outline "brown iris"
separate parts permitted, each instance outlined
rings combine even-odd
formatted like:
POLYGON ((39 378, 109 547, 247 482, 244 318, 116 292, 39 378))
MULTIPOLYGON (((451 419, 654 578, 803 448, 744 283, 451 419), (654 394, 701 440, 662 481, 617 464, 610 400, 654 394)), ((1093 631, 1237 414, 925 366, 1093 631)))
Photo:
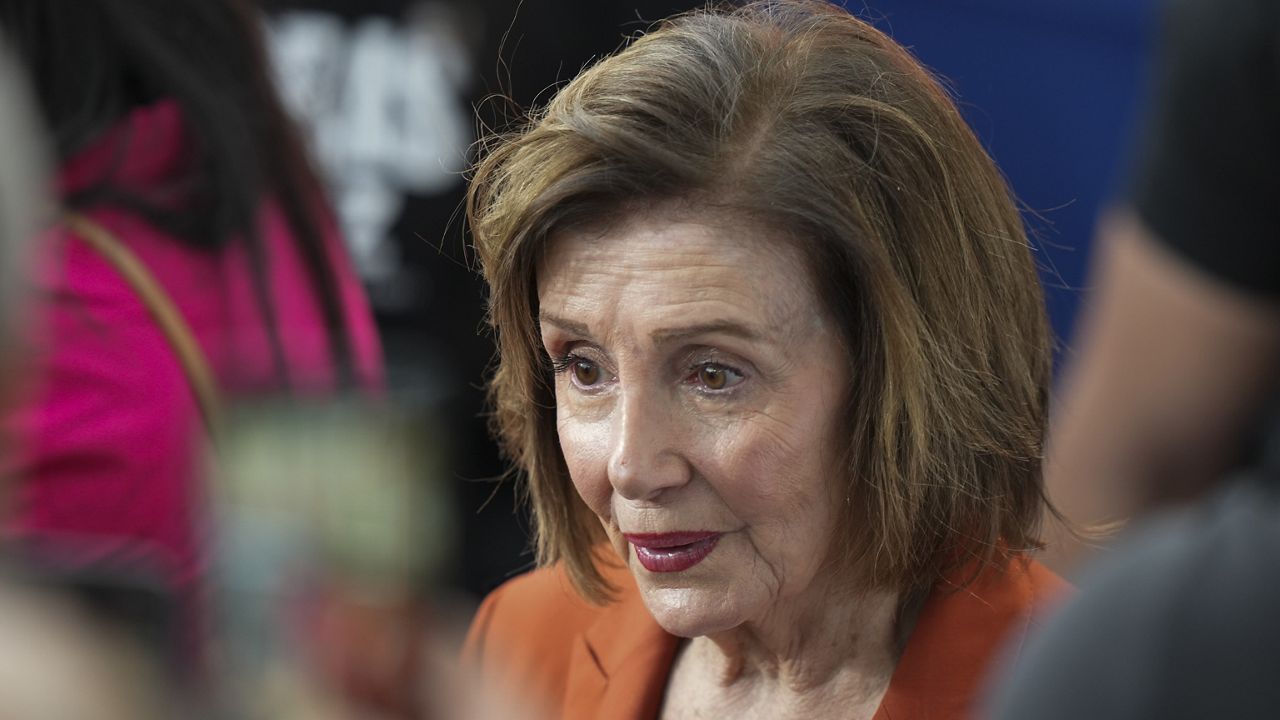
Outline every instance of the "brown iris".
POLYGON ((712 365, 705 365, 698 369, 698 378, 701 384, 705 387, 712 390, 720 390, 725 388, 729 383, 728 372, 723 368, 712 365))
POLYGON ((581 386, 593 386, 599 382, 601 373, 599 366, 588 361, 580 360, 573 364, 572 371, 575 379, 581 386))

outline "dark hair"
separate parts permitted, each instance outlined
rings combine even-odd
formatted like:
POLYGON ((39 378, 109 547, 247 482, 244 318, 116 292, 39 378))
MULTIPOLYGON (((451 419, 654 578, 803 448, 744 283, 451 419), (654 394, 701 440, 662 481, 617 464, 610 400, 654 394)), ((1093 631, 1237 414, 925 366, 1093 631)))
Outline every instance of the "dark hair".
POLYGON ((602 537, 599 523, 575 492, 556 438, 554 385, 537 333, 536 259, 556 232, 614 216, 647 201, 676 200, 728 210, 788 232, 805 255, 820 298, 841 329, 853 380, 843 419, 846 498, 842 536, 833 539, 833 555, 862 582, 904 591, 928 588, 954 570, 983 567, 1015 551, 1037 546, 1036 524, 1045 506, 1041 470, 1050 370, 1047 329, 1037 273, 1019 214, 998 171, 939 84, 893 40, 826 1, 778 0, 731 10, 698 12, 675 18, 579 75, 521 130, 492 141, 471 182, 468 212, 477 253, 490 288, 490 318, 499 340, 500 362, 490 385, 497 427, 508 453, 526 474, 537 523, 539 561, 562 561, 582 594, 597 601, 608 594, 592 550, 602 537))
POLYGON ((132 108, 166 98, 178 103, 194 153, 188 176, 180 183, 186 201, 180 213, 113 185, 109 174, 99 183, 61 198, 64 206, 78 210, 107 203, 125 206, 194 247, 217 249, 236 239, 248 246, 256 291, 273 341, 277 375, 289 383, 273 307, 266 287, 264 247, 257 220, 262 199, 269 195, 280 204, 310 275, 328 328, 330 350, 340 384, 350 384, 353 372, 350 346, 333 268, 316 218, 327 211, 320 185, 271 81, 259 22, 251 5, 243 0, 0 0, 0 24, 32 76, 32 86, 59 159, 65 161, 123 118, 132 108))

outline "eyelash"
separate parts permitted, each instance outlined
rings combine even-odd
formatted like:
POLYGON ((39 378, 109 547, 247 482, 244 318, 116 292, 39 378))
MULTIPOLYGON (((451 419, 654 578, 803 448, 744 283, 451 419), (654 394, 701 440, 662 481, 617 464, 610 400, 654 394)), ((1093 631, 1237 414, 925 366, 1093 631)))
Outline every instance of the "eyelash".
MULTIPOLYGON (((563 355, 550 357, 550 362, 554 374, 559 375, 569 372, 577 362, 586 362, 601 368, 599 363, 588 358, 573 352, 568 352, 563 355)), ((736 367, 720 362, 707 361, 695 364, 687 368, 685 379, 697 384, 696 377, 703 368, 712 367, 729 372, 745 380, 747 375, 736 367)), ((738 383, 719 390, 699 386, 698 392, 709 396, 727 395, 733 392, 742 383, 741 379, 738 383)))
POLYGON ((550 358, 551 366, 554 374, 558 375, 567 372, 575 363, 585 359, 572 353, 568 353, 561 356, 554 356, 550 358))

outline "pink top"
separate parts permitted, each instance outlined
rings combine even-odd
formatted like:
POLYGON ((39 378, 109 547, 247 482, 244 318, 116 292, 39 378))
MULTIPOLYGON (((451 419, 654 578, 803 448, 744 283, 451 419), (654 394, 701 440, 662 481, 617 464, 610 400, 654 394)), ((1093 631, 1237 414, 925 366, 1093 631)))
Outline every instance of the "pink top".
MULTIPOLYGON (((75 235, 59 227, 41 238, 36 281, 39 292, 30 349, 36 375, 7 421, 16 441, 16 515, 7 530, 48 547, 72 565, 108 563, 150 574, 190 600, 202 572, 202 421, 185 376, 162 332, 120 275, 75 235)), ((101 208, 86 213, 131 247, 166 289, 204 350, 226 396, 274 389, 273 360, 265 322, 254 297, 247 255, 238 243, 216 252, 194 249, 122 208, 101 208)), ((130 191, 171 193, 189 158, 180 110, 174 102, 163 102, 138 110, 61 168, 58 190, 65 195, 112 174, 114 184, 130 191)), ((322 313, 282 212, 271 202, 264 203, 260 223, 268 254, 268 279, 292 384, 307 393, 332 389, 334 374, 322 313)), ((375 392, 382 384, 381 351, 366 298, 329 217, 319 219, 330 248, 360 384, 375 392)))

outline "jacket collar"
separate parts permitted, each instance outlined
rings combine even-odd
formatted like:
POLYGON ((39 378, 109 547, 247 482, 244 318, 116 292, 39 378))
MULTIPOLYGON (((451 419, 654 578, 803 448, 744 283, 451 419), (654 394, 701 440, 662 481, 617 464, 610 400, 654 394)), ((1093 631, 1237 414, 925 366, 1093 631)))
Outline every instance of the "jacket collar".
POLYGON ((1039 599, 1031 577, 1033 571, 1049 575, 1041 568, 1033 570, 1031 561, 1018 556, 1002 568, 988 568, 963 590, 961 579, 969 577, 972 567, 962 569, 935 585, 927 599, 891 679, 889 687, 873 720, 905 720, 933 718, 967 718, 976 716, 986 681, 1000 658, 1002 649, 1015 637, 1023 637, 1034 618, 1039 599))

